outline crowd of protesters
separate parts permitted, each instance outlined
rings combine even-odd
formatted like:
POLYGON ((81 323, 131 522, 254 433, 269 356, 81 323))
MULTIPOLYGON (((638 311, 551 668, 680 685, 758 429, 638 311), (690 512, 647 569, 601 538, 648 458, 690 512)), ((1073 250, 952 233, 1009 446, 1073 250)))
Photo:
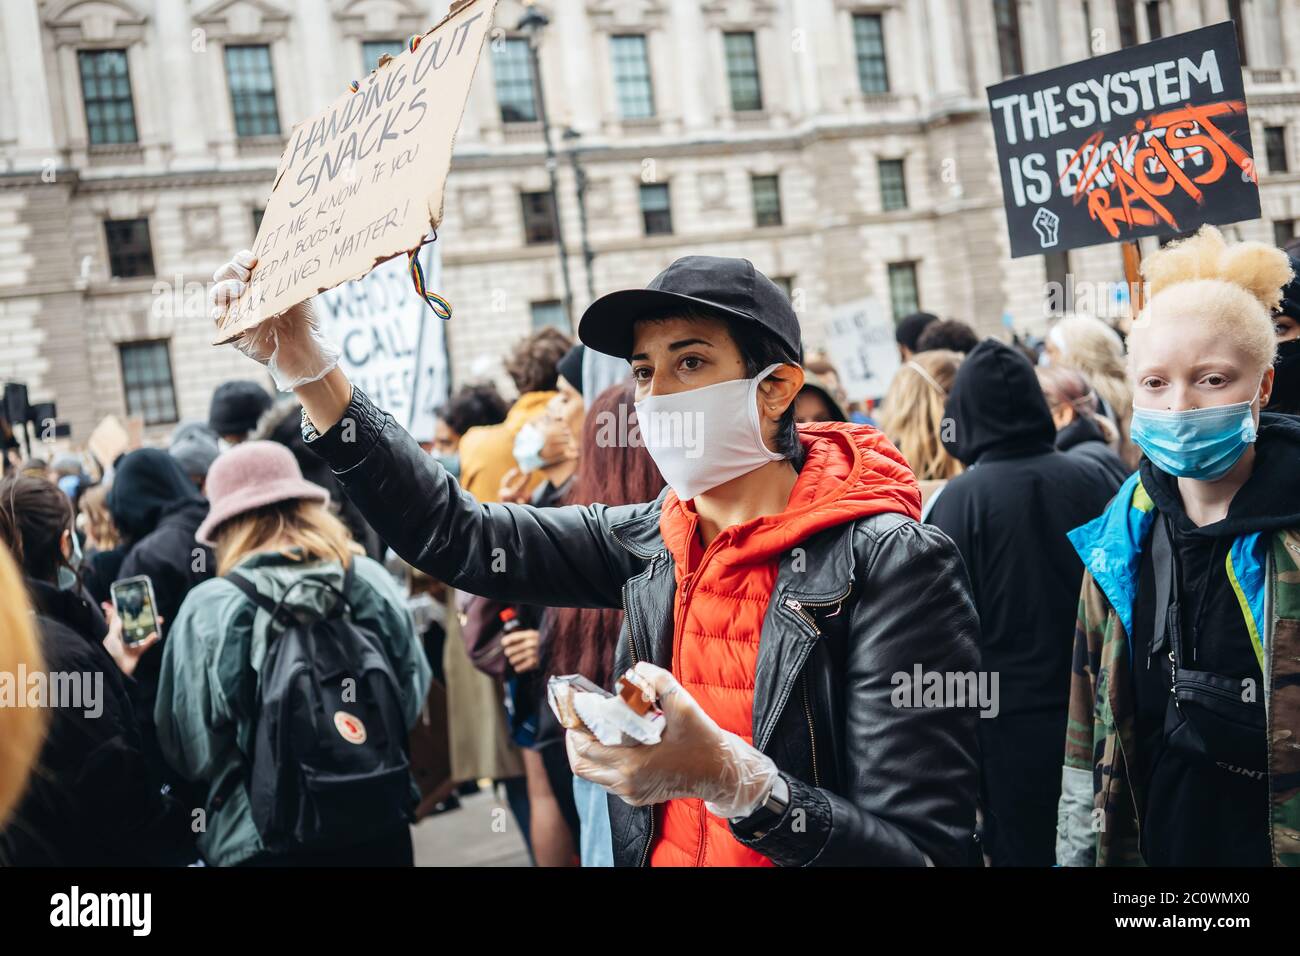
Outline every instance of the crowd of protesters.
MULTIPOLYGON (((744 259, 680 258, 647 285, 598 298, 581 318, 577 341, 548 327, 515 344, 503 363, 515 398, 484 382, 460 387, 439 410, 432 441, 419 444, 345 377, 307 302, 250 333, 236 347, 265 366, 284 398, 253 381, 225 382, 213 395, 208 422, 181 424, 162 448, 137 448, 97 467, 77 456, 23 462, 0 481, 0 673, 77 673, 97 689, 92 706, 0 707, 0 864, 411 865, 411 821, 456 811, 468 793, 495 788, 536 865, 1300 865, 1300 684, 1300 513, 1291 494, 1300 452, 1300 261, 1259 243, 1229 243, 1210 226, 1145 260, 1146 304, 1123 329, 1082 313, 1051 321, 1045 339, 983 340, 968 323, 919 312, 896 324, 900 365, 880 403, 851 402, 831 357, 806 354, 800 323, 783 292, 744 259), (546 699, 549 676, 578 673, 609 689, 630 668, 656 695, 666 723, 657 745, 609 746, 558 721, 546 699), (143 576, 153 588, 156 631, 127 641, 113 584, 143 576)), ((248 282, 255 260, 243 252, 217 273, 212 302, 218 315, 248 282)))

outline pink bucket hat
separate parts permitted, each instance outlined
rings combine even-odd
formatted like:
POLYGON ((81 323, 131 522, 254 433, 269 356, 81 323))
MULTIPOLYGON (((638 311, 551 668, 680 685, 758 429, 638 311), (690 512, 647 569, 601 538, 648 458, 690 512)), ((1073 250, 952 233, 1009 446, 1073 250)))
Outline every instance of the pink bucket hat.
POLYGON ((221 524, 244 513, 269 505, 292 500, 314 500, 323 504, 329 501, 329 492, 320 486, 305 480, 291 451, 283 445, 268 441, 247 441, 218 456, 208 472, 204 488, 210 503, 209 513, 196 531, 196 540, 207 547, 216 547, 213 534, 221 524))

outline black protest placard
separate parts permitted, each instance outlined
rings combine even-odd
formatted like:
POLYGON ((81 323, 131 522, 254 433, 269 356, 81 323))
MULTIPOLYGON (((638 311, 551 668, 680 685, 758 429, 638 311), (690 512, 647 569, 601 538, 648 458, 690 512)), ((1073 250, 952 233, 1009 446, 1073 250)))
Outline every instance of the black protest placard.
POLYGON ((1257 181, 1234 24, 1226 22, 988 87, 988 94, 1013 257, 1062 251, 1095 244, 1191 231, 1204 223, 1224 224, 1260 216, 1257 181))

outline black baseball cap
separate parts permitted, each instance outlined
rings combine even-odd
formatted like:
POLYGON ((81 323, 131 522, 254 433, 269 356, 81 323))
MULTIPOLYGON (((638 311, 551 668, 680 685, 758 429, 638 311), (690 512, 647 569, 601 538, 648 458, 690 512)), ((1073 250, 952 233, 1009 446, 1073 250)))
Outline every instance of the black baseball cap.
POLYGON ((625 359, 631 358, 634 322, 649 315, 665 315, 677 308, 755 324, 775 335, 786 347, 793 358, 802 363, 803 355, 799 322, 788 297, 780 288, 745 259, 707 256, 687 256, 676 260, 642 289, 620 290, 601 297, 590 305, 580 320, 578 335, 583 344, 599 352, 625 359))

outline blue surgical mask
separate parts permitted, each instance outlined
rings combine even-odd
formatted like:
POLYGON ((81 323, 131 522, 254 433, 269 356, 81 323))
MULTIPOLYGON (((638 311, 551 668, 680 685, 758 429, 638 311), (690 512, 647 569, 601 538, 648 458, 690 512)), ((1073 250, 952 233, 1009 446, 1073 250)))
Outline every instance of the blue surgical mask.
POLYGON ((1212 481, 1222 477, 1237 463, 1247 446, 1255 442, 1257 430, 1252 413, 1253 401, 1182 411, 1167 411, 1134 407, 1130 428, 1131 438, 1153 464, 1170 475, 1204 481, 1212 481))
POLYGON ((548 464, 541 455, 546 439, 545 433, 531 422, 524 425, 517 434, 513 447, 513 455, 521 471, 528 472, 539 470, 548 464))
POLYGON ((74 590, 79 582, 77 573, 83 563, 83 556, 76 531, 72 530, 70 535, 71 539, 71 555, 57 568, 57 584, 60 590, 74 590))
POLYGON ((460 461, 458 453, 443 454, 433 453, 432 456, 446 471, 454 477, 460 478, 460 461))

